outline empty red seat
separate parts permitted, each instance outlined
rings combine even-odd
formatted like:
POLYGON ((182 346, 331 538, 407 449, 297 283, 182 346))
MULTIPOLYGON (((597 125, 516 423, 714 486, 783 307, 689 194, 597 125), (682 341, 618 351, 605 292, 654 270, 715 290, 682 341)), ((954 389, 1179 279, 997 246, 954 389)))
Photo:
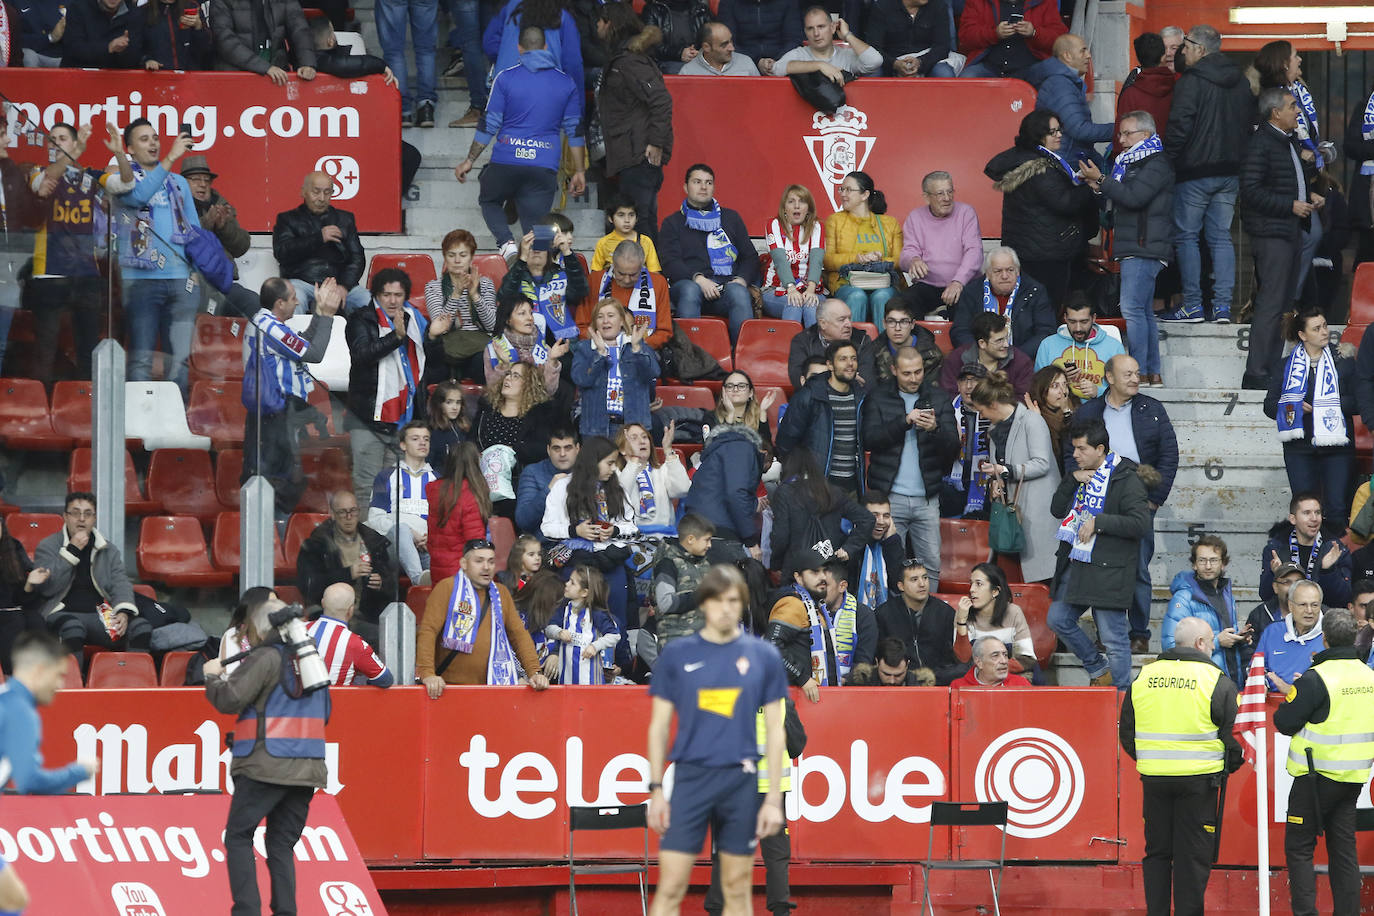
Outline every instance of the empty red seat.
POLYGON ((957 519, 940 519, 941 551, 940 581, 942 589, 946 581, 968 582, 974 566, 988 560, 990 553, 988 541, 988 521, 957 519))
POLYGON ((1357 349, 1362 341, 1364 334, 1368 330, 1368 325, 1362 324, 1347 324, 1340 337, 1340 343, 1348 343, 1357 349))
POLYGON ((1011 600, 1022 609, 1030 629, 1036 657, 1043 668, 1047 666, 1056 646, 1057 637, 1048 625, 1047 618, 1051 599, 1048 587, 1038 584, 1010 583, 1011 600))
POLYGON ((140 583, 132 585, 132 589, 137 595, 142 595, 151 600, 156 601, 157 599, 156 591, 149 585, 140 583))
POLYGON ((212 442, 212 448, 217 451, 229 448, 241 448, 243 444, 246 412, 241 400, 241 382, 215 382, 199 381, 193 385, 187 416, 187 421, 192 433, 209 437, 212 442))
POLYGON ((34 557, 38 544, 45 538, 61 530, 63 526, 63 517, 57 514, 34 514, 17 512, 6 516, 5 523, 10 534, 20 541, 30 558, 34 557))
POLYGON ((292 515, 288 523, 283 543, 283 554, 285 573, 281 578, 295 578, 297 560, 301 547, 318 526, 330 518, 329 514, 308 512, 298 512, 292 515))
POLYGON ((185 680, 188 664, 196 653, 189 651, 172 651, 163 656, 159 678, 159 685, 163 687, 178 687, 185 686, 185 680))
MULTIPOLYGON (((124 453, 125 477, 124 497, 126 514, 144 515, 160 511, 157 501, 145 498, 139 486, 138 477, 131 454, 126 450, 124 453)), ((69 468, 67 487, 69 492, 88 492, 92 490, 92 471, 93 451, 88 447, 80 447, 73 450, 69 468)))
POLYGON ((166 515, 193 516, 204 522, 210 521, 222 509, 216 494, 214 473, 209 454, 200 450, 167 448, 153 451, 147 479, 150 499, 157 501, 166 515))
POLYGON ((151 655, 138 652, 107 652, 96 654, 91 660, 87 678, 87 687, 92 688, 114 689, 149 688, 158 686, 158 679, 151 655))
POLYGON ((952 351, 953 347, 950 335, 951 321, 931 321, 923 320, 916 323, 920 326, 930 332, 934 337, 937 345, 943 354, 947 354, 952 351))
POLYGON ((141 578, 176 587, 199 587, 212 588, 229 586, 233 580, 233 573, 215 569, 211 562, 199 520, 192 517, 159 515, 144 518, 141 525, 137 554, 137 564, 141 578))
POLYGON ((243 343, 247 322, 245 318, 225 317, 201 313, 196 319, 191 352, 189 360, 189 371, 193 380, 208 380, 217 381, 242 378, 244 373, 243 343))
POLYGON ((789 394, 792 390, 792 383, 788 376, 787 364, 791 340, 801 329, 797 322, 760 319, 751 319, 743 323, 736 346, 741 368, 749 374, 757 390, 769 387, 779 387, 789 394))
POLYGON ((304 604, 302 594, 296 586, 284 585, 277 584, 273 586, 273 591, 281 601, 287 604, 304 604))
POLYGON ((1374 261, 1358 264, 1355 270, 1352 286, 1348 324, 1374 324, 1374 261))
POLYGON ((500 254, 477 254, 473 260, 473 265, 478 271, 480 275, 490 279, 495 287, 499 289, 501 283, 509 269, 506 261, 500 254))
POLYGON ((216 497, 222 509, 237 510, 239 506, 240 479, 243 465, 243 451, 239 449, 229 449, 219 453, 216 459, 215 470, 215 485, 216 497))
POLYGON ((6 448, 13 450, 62 450, 72 446, 72 438, 56 433, 53 426, 47 394, 42 383, 34 379, 8 378, 0 380, 0 438, 6 448))
POLYGON ((433 258, 427 253, 414 252, 410 253, 376 254, 371 257, 366 285, 371 288, 372 279, 383 269, 391 268, 400 269, 410 277, 413 297, 423 298, 424 285, 437 277, 433 258))
POLYGON ((499 516, 493 516, 489 523, 490 536, 495 549, 497 570, 502 571, 506 570, 509 553, 514 544, 516 536, 513 525, 510 519, 499 516))
POLYGON ((406 603, 418 621, 423 618, 426 603, 432 590, 431 586, 412 586, 407 593, 406 603))
POLYGON ((55 383, 52 400, 52 426, 57 434, 71 439, 78 445, 90 445, 92 437, 93 383, 84 381, 63 381, 55 383))
POLYGON ((351 462, 349 452, 342 448, 331 448, 316 452, 303 452, 301 456, 303 472, 305 476, 307 487, 296 507, 298 511, 312 513, 327 513, 329 493, 341 490, 352 491, 351 462))
POLYGON ((710 410, 715 408, 715 397, 709 389, 687 385, 661 385, 656 388, 657 395, 663 402, 664 406, 685 407, 692 407, 710 410))
POLYGON ((681 328, 691 341, 701 347, 717 360, 723 370, 729 373, 733 368, 733 360, 728 325, 725 320, 713 318, 675 318, 674 323, 675 327, 681 328))
POLYGON ((82 675, 80 659, 73 655, 69 655, 60 690, 81 689, 85 686, 82 675))
MULTIPOLYGON (((210 556, 213 567, 230 575, 239 575, 242 562, 240 531, 240 513, 236 511, 219 512, 215 517, 211 540, 210 556)), ((280 576, 282 569, 282 544, 274 526, 273 539, 274 543, 273 558, 274 573, 280 576)))

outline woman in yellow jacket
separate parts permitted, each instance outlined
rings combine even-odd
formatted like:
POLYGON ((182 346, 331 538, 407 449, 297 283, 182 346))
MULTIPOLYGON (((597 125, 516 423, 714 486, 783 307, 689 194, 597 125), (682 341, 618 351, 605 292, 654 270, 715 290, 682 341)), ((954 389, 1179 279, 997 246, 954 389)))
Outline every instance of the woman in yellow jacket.
POLYGON ((870 176, 859 170, 846 175, 839 188, 842 209, 827 218, 825 229, 826 247, 824 265, 827 272, 826 287, 850 307, 853 321, 871 321, 882 329, 886 302, 896 293, 895 271, 903 243, 902 229, 894 218, 885 215, 887 207, 884 194, 876 189, 870 176))

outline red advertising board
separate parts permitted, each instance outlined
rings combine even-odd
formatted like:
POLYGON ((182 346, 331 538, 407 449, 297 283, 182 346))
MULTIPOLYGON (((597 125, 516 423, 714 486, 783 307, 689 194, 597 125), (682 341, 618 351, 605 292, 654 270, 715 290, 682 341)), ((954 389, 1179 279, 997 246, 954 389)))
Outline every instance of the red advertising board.
POLYGON ((659 199, 660 219, 682 205, 684 169, 696 162, 710 163, 716 175, 716 192, 722 206, 738 211, 752 235, 763 236, 766 221, 776 216, 784 187, 795 182, 811 189, 822 219, 839 208, 837 190, 846 172, 865 170, 887 198, 889 212, 900 224, 911 210, 924 205, 920 184, 924 174, 941 169, 952 174, 957 198, 975 207, 985 239, 1001 234, 1001 197, 981 170, 991 157, 1011 146, 1022 117, 1034 109, 1036 94, 1031 85, 1019 80, 862 79, 845 87, 847 102, 832 117, 816 111, 801 99, 788 79, 769 77, 720 79, 712 77, 670 76, 666 81, 673 98, 674 147, 659 199))
MULTIPOLYGON (((230 801, 228 795, 167 795, 148 798, 65 796, 55 798, 8 797, 0 808, 0 855, 17 870, 31 897, 28 916, 171 916, 200 912, 225 912, 230 898, 222 838, 230 801)), ((311 804, 307 825, 295 850, 298 912, 303 916, 379 916, 386 912, 334 798, 318 793, 311 804)), ((261 826, 255 840, 259 885, 264 902, 270 897, 261 826)))
POLYGON ((190 126, 196 153, 205 155, 217 177, 216 188, 236 207, 241 225, 249 231, 270 231, 277 213, 298 206, 303 177, 312 170, 322 170, 334 177, 335 205, 354 212, 359 230, 366 232, 400 231, 399 94, 378 76, 349 81, 322 75, 308 82, 292 76, 284 87, 252 73, 209 72, 13 69, 6 71, 4 90, 10 115, 11 157, 22 162, 48 163, 43 131, 58 123, 91 124, 95 130, 82 164, 102 170, 111 157, 103 142, 107 123, 122 128, 138 117, 148 118, 167 145, 185 123, 190 126))

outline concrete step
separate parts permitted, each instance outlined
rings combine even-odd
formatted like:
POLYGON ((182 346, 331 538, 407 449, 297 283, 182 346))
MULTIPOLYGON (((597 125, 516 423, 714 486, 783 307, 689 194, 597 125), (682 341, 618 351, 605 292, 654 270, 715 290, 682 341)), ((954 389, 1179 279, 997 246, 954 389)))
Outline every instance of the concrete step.
POLYGON ((1220 325, 1209 322, 1186 324, 1174 322, 1159 322, 1161 356, 1174 358, 1203 356, 1213 358, 1224 354, 1243 361, 1246 355, 1249 336, 1249 325, 1220 325))
POLYGON ((1174 384, 1160 388, 1143 388, 1142 392, 1162 402, 1176 427, 1181 421, 1196 421, 1210 423, 1223 420, 1264 419, 1263 406, 1265 392, 1240 389, 1238 385, 1209 388, 1181 387, 1174 384))

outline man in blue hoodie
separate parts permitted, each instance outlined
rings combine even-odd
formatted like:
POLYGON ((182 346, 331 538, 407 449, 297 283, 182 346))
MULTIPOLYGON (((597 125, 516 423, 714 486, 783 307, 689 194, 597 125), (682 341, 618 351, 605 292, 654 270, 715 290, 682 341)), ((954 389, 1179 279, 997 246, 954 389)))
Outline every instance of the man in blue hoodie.
POLYGON ((1125 352, 1122 342, 1095 323, 1095 306, 1091 302, 1068 304, 1064 310, 1064 323, 1060 325, 1056 333, 1045 338, 1037 350, 1034 366, 1036 372, 1052 364, 1064 368, 1072 391, 1085 401, 1104 393, 1106 386, 1106 364, 1112 357, 1125 352))
POLYGON ((466 159, 455 170, 455 177, 462 183, 486 146, 496 139, 491 161, 481 172, 479 202, 486 225, 507 258, 517 249, 505 217, 505 201, 513 200, 524 232, 530 232, 537 221, 550 211, 558 190, 557 179, 562 147, 561 133, 567 136, 575 169, 568 190, 575 197, 585 190, 585 143, 579 132, 581 86, 559 68, 546 48, 545 31, 532 25, 521 30, 518 43, 520 64, 500 71, 492 83, 485 123, 480 126, 466 159))
POLYGON ((1113 141, 1115 134, 1114 122, 1095 123, 1086 96, 1084 77, 1091 63, 1091 54, 1085 39, 1072 33, 1059 36, 1053 44, 1053 56, 1035 65, 1030 72, 1030 81, 1038 90, 1036 110, 1051 110, 1058 116, 1063 132, 1061 155, 1071 163, 1081 158, 1101 163, 1103 158, 1096 152, 1094 144, 1113 141))

